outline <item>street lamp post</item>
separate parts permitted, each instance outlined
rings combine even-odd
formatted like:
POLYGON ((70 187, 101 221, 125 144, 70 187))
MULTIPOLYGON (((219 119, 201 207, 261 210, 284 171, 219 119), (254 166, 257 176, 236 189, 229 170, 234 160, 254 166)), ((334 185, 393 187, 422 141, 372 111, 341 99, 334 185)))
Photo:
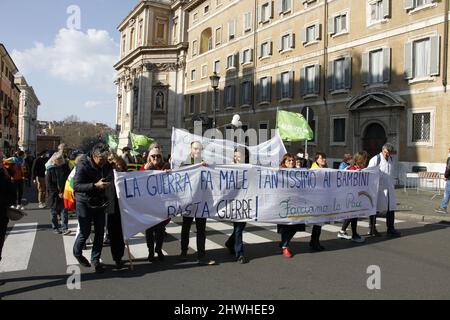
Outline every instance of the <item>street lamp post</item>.
POLYGON ((219 85, 219 82, 220 78, 215 71, 211 77, 210 75, 211 85, 211 86, 213 89, 213 128, 216 128, 216 111, 217 105, 216 107, 217 93, 217 89, 219 85))

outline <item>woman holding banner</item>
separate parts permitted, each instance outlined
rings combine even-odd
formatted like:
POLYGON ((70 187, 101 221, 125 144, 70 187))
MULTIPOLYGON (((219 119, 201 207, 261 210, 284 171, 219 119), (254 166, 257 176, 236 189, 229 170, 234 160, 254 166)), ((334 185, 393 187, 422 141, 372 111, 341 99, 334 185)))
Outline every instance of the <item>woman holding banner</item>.
MULTIPOLYGON (((247 259, 244 255, 243 236, 243 232, 246 226, 246 222, 233 222, 233 232, 228 239, 225 244, 225 245, 229 250, 231 254, 235 255, 237 262, 243 264, 247 263, 247 259)), ((248 149, 244 147, 243 149, 239 148, 235 148, 234 153, 234 161, 233 159, 234 164, 249 163, 249 154, 248 149)))
MULTIPOLYGON (((312 232, 310 244, 309 244, 312 250, 317 251, 322 251, 325 249, 322 245, 321 247, 319 240, 322 228, 321 225, 314 225, 312 229, 312 232)), ((325 153, 321 152, 317 152, 315 156, 315 159, 311 167, 312 171, 313 170, 328 168, 327 161, 327 157, 325 153)))
MULTIPOLYGON (((164 240, 165 230, 165 226, 171 221, 168 219, 146 230, 146 240, 149 253, 148 258, 149 263, 155 260, 154 256, 156 252, 160 261, 164 261, 164 255, 162 251, 162 248, 164 240)), ((149 153, 146 164, 144 165, 143 170, 154 170, 163 171, 167 172, 170 171, 170 167, 169 163, 163 161, 162 151, 158 148, 154 148, 149 151, 149 153)))
MULTIPOLYGON (((337 237, 342 239, 351 240, 357 243, 361 243, 365 241, 357 232, 357 226, 358 218, 351 218, 353 219, 348 219, 344 221, 342 228, 338 233, 337 237), (352 237, 347 234, 346 230, 351 223, 352 237)), ((367 167, 368 159, 368 154, 366 151, 362 151, 355 154, 354 159, 354 164, 347 167, 346 166, 346 170, 357 170, 359 171, 367 167)))
MULTIPOLYGON (((290 242, 294 236, 297 231, 305 231, 305 224, 283 225, 277 224, 277 232, 281 234, 281 241, 280 246, 282 249, 282 255, 287 258, 292 258, 293 254, 289 247, 290 242)), ((280 168, 284 168, 291 169, 295 168, 295 158, 294 154, 286 153, 283 158, 280 165, 280 168)))

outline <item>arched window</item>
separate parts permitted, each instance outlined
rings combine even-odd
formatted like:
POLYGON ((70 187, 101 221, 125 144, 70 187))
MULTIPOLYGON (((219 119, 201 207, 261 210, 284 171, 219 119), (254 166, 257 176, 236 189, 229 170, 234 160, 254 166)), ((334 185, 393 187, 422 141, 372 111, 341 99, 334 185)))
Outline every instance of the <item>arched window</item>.
POLYGON ((208 28, 202 31, 201 35, 200 50, 200 54, 208 51, 212 49, 212 32, 211 28, 208 28))

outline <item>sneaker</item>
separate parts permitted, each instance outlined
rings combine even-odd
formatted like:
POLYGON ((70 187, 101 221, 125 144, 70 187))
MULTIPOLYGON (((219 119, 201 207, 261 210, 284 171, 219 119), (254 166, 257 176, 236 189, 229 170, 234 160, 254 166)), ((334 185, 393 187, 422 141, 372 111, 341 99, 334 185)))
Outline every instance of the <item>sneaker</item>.
POLYGON ((78 256, 80 257, 75 257, 79 263, 81 265, 85 267, 91 267, 91 265, 87 259, 83 256, 78 256))
POLYGON ((370 231, 366 234, 369 236, 380 237, 381 235, 376 229, 372 231, 370 231))
POLYGON ((338 238, 348 240, 352 239, 352 237, 347 234, 348 233, 342 230, 340 230, 337 235, 338 238))
POLYGON ((59 229, 53 229, 53 232, 56 234, 62 234, 63 232, 59 229))
POLYGON ((243 264, 247 263, 249 261, 245 258, 246 257, 242 255, 238 257, 237 260, 238 263, 243 264))
POLYGON ((292 258, 293 256, 293 255, 292 251, 288 248, 282 248, 282 255, 287 258, 292 258))
POLYGON ((41 203, 37 206, 41 209, 43 209, 47 206, 43 203, 41 203))
POLYGON ((98 262, 93 262, 94 267, 97 274, 101 274, 105 272, 105 269, 102 263, 98 262))
POLYGON ((155 261, 154 252, 149 252, 147 260, 150 262, 154 262, 155 261))
POLYGON ((118 271, 126 269, 125 265, 124 267, 124 263, 121 259, 120 261, 116 261, 115 264, 114 269, 113 267, 113 271, 118 271))
POLYGON ((186 262, 188 260, 187 256, 187 252, 181 252, 181 253, 178 258, 179 261, 186 262))
POLYGON ((442 208, 440 207, 438 208, 437 209, 436 207, 435 212, 443 214, 447 214, 448 213, 446 208, 442 208))
POLYGON ((325 247, 321 246, 319 242, 315 243, 314 242, 310 242, 310 247, 313 251, 317 251, 317 252, 325 250, 325 247))
POLYGON ((200 265, 216 265, 216 261, 215 260, 211 260, 204 258, 199 258, 197 262, 200 265))
POLYGON ((352 241, 356 243, 361 243, 365 242, 365 239, 360 236, 361 235, 355 234, 357 235, 353 235, 351 239, 351 241, 352 241))
POLYGON ((67 229, 66 229, 62 231, 63 235, 67 235, 71 234, 71 230, 67 229))

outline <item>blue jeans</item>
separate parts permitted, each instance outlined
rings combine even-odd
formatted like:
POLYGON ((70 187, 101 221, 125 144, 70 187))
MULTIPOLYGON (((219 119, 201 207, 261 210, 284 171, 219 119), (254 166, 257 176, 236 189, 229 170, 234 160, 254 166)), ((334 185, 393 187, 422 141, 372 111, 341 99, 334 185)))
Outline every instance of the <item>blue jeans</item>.
MULTIPOLYGON (((58 220, 58 215, 59 211, 53 208, 51 210, 51 216, 52 228, 55 230, 60 228, 60 226, 58 220)), ((68 211, 65 209, 64 209, 60 212, 61 216, 62 228, 63 230, 67 230, 68 228, 68 211)))
POLYGON ((246 223, 244 222, 234 222, 233 225, 233 232, 230 236, 228 240, 226 242, 226 246, 229 247, 234 247, 235 254, 236 258, 238 258, 244 254, 243 236, 243 232, 246 225, 246 223))
POLYGON ((441 203, 440 207, 444 209, 447 209, 450 198, 450 180, 447 180, 445 189, 444 193, 444 197, 441 203))
POLYGON ((94 224, 94 230, 95 234, 93 244, 91 258, 91 263, 99 263, 103 246, 103 241, 105 225, 105 209, 93 209, 88 207, 85 203, 81 202, 77 202, 76 211, 80 228, 80 231, 75 241, 73 249, 73 253, 75 257, 82 257, 82 251, 85 245, 87 239, 89 238, 91 231, 92 221, 94 224))

